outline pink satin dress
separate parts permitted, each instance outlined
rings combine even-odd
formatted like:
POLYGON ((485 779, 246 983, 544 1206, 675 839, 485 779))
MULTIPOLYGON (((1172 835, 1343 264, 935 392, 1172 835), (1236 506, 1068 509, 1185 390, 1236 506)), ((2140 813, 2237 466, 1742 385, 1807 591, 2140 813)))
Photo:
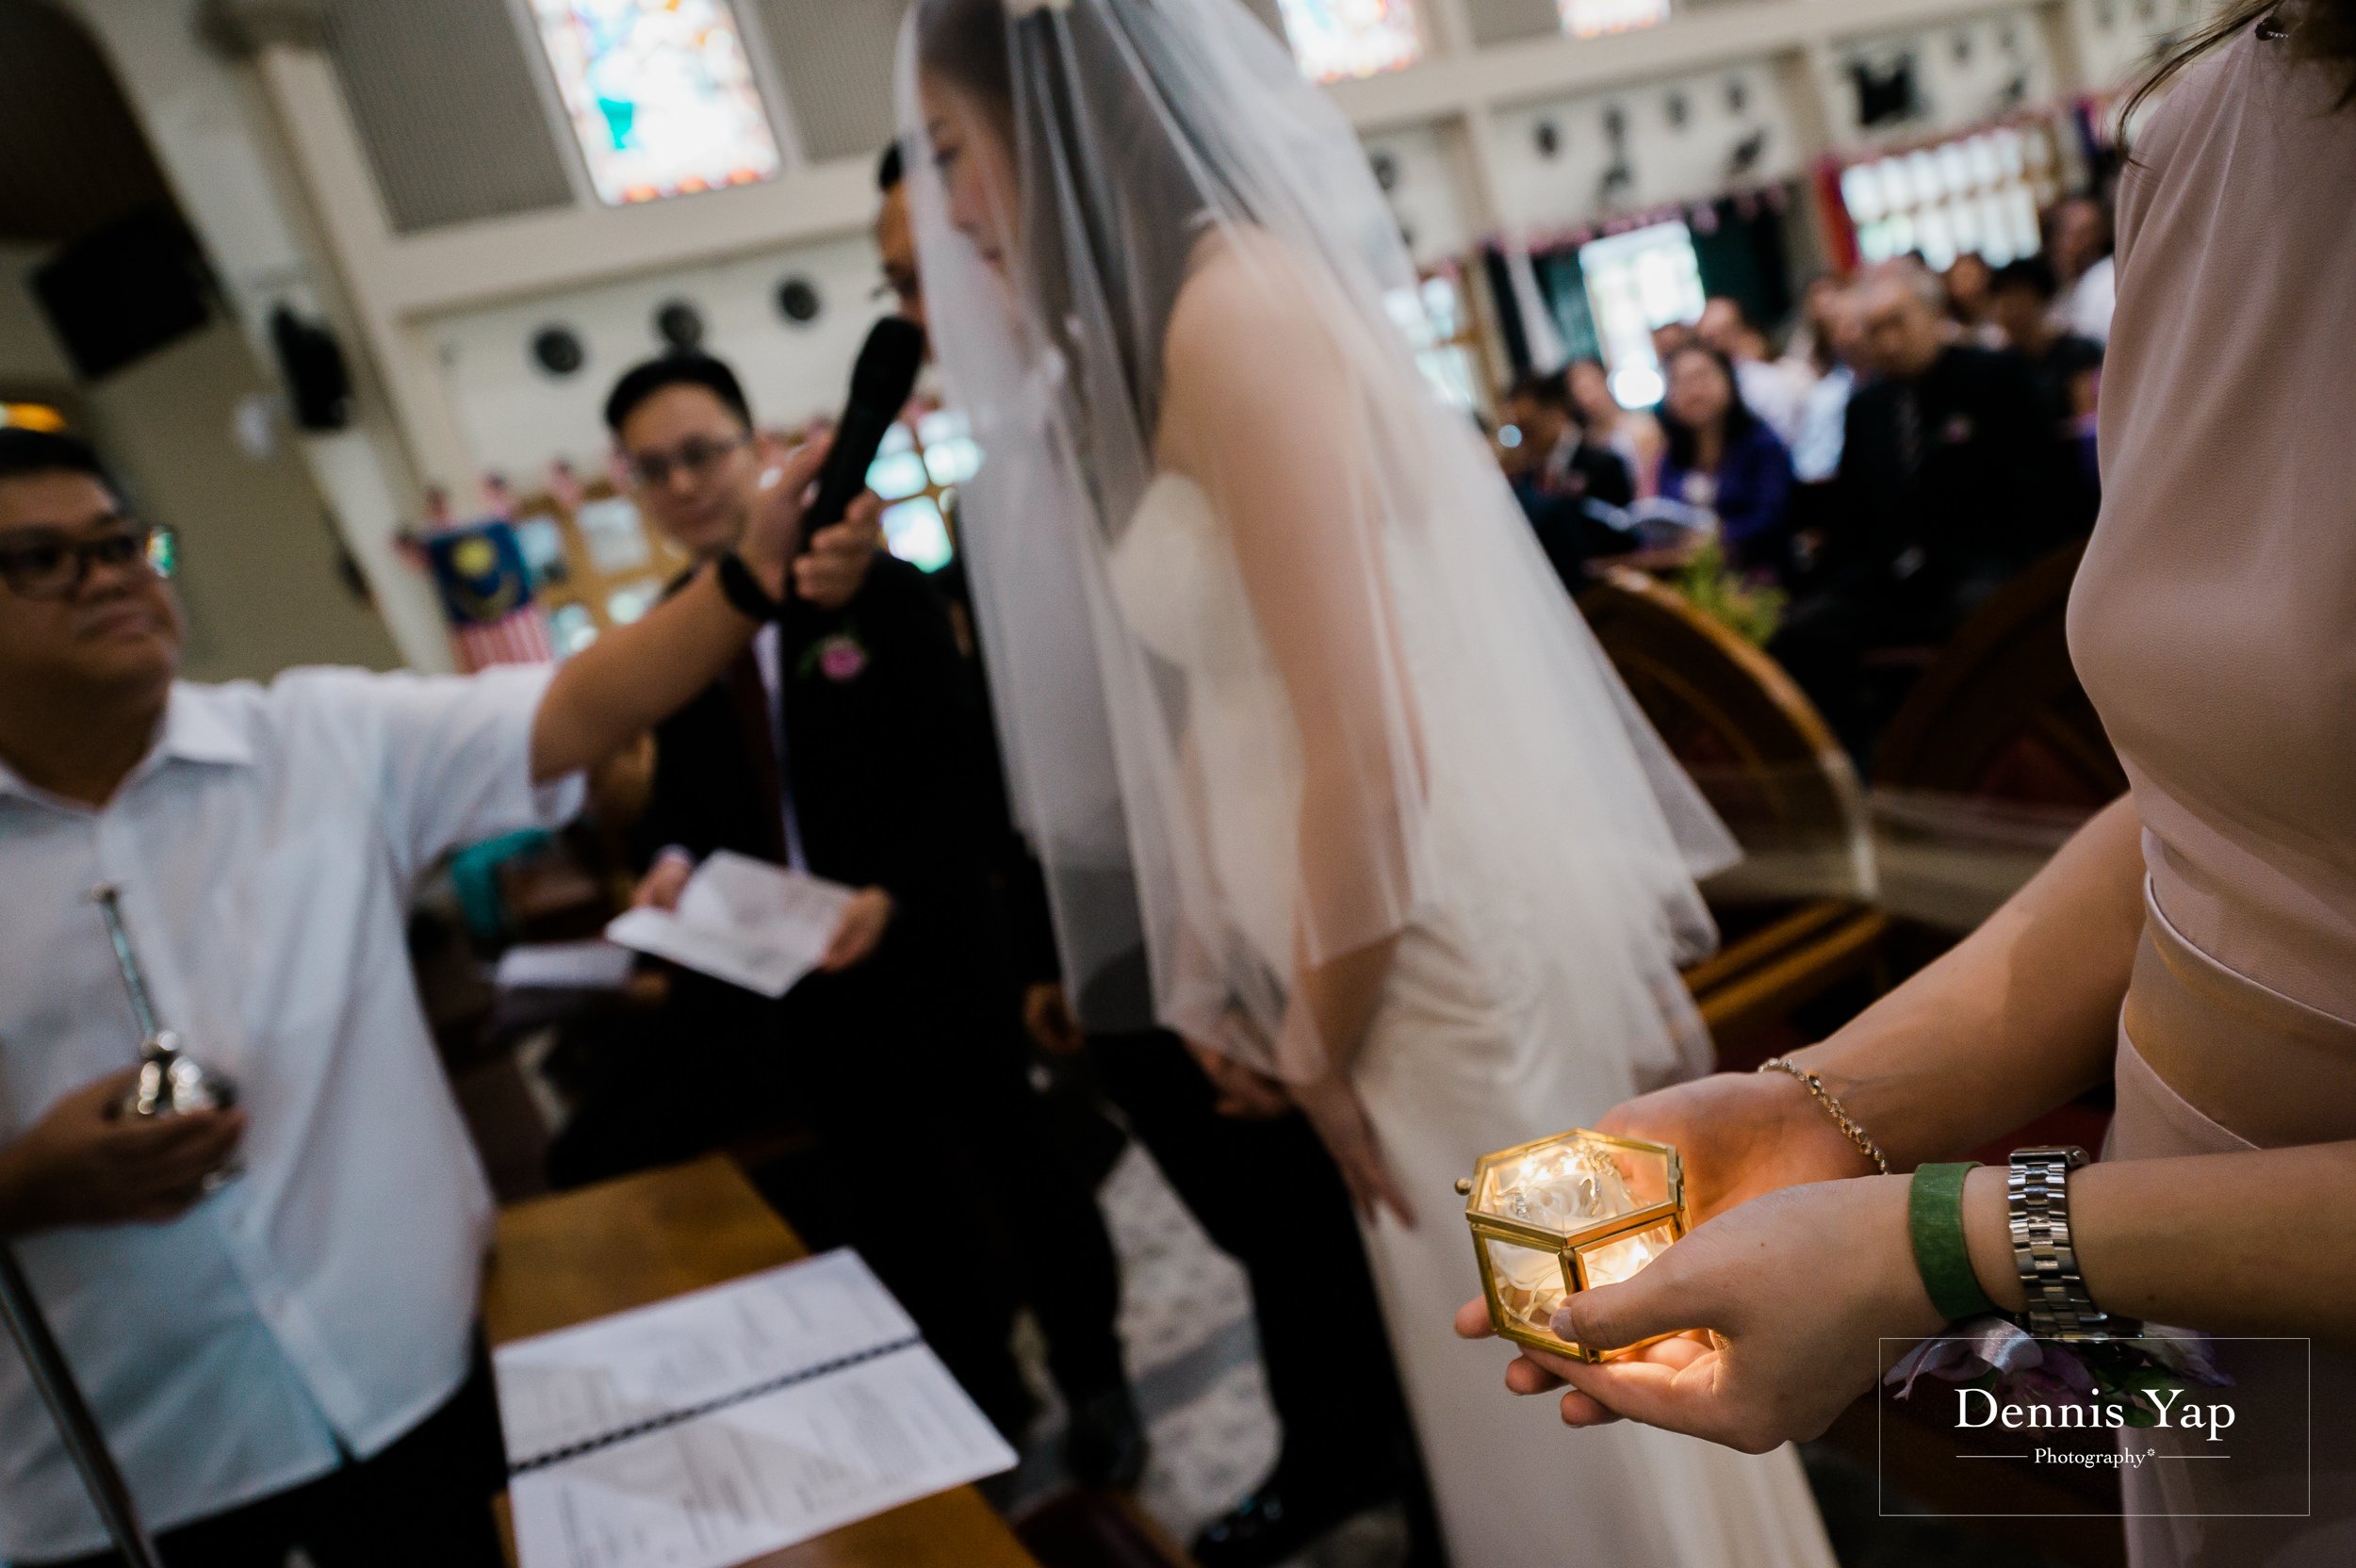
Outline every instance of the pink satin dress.
MULTIPOLYGON (((2074 660, 2127 770, 2144 828, 2151 914, 2120 1024, 2117 1119, 2105 1157, 2121 1161, 2356 1139, 2356 109, 2335 106, 2340 74, 2292 61, 2288 46, 2245 32, 2187 75, 2136 142, 2119 200, 2119 305, 2102 387, 2103 513, 2074 593, 2070 625, 2074 660)), ((2293 1430, 2237 1436, 2234 1463, 2149 1464, 2125 1473, 2130 1554, 2136 1568, 2322 1568, 2356 1564, 2356 1359, 2316 1348, 2312 1361, 2313 1455, 2293 1430)), ((2219 1360, 2243 1380, 2307 1379, 2227 1346, 2219 1360)))

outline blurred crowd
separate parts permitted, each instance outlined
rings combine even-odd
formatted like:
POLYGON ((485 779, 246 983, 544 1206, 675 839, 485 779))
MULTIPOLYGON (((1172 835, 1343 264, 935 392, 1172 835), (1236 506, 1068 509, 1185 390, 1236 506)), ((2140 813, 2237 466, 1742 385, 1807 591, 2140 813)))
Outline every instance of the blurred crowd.
POLYGON ((1713 536, 1730 571, 1787 596, 1772 648, 1853 750, 1864 756, 1918 669, 1974 609, 2027 565, 2089 532, 2100 506, 2095 425, 2114 293, 2109 212, 2096 198, 2070 198, 2045 214, 2043 252, 1996 267, 1969 253, 1939 274, 1913 256, 1808 283, 1780 348, 1734 298, 1711 297, 1696 320, 1663 325, 1653 336, 1665 392, 1655 410, 1620 407, 1603 363, 1591 357, 1515 383, 1506 401, 1498 455, 1556 570, 1574 590, 1604 561, 1659 564, 1666 542, 1713 536))

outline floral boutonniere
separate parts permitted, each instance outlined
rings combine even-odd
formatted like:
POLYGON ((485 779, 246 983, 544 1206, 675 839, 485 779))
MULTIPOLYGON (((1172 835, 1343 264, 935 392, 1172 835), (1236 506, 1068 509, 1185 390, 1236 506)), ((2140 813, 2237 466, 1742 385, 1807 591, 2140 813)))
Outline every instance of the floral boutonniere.
POLYGON ((806 651, 797 669, 801 678, 822 677, 834 684, 846 684, 859 678, 870 665, 871 655, 854 629, 846 628, 813 643, 806 651))

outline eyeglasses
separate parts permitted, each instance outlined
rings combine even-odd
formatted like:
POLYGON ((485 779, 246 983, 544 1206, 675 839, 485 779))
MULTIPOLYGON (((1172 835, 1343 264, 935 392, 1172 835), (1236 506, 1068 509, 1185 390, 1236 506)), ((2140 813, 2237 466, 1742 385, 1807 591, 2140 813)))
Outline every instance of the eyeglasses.
POLYGON ((118 568, 136 564, 162 579, 175 575, 178 556, 175 533, 169 528, 117 519, 115 528, 99 537, 75 541, 43 531, 20 531, 0 539, 0 580, 17 596, 33 599, 61 599, 79 591, 93 567, 118 568))
POLYGON ((693 437, 669 453, 651 452, 630 457, 630 469, 639 483, 650 488, 660 488, 667 483, 675 472, 682 472, 698 481, 722 460, 746 446, 749 437, 741 435, 718 442, 693 437))

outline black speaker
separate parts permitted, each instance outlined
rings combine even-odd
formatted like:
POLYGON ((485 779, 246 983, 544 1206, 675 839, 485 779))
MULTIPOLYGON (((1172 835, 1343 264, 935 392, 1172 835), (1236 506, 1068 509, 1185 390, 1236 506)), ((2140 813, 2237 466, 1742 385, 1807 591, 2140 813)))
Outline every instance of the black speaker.
POLYGON ((777 307, 785 319, 795 326, 805 326, 816 320, 824 311, 824 301, 815 284, 804 277, 793 276, 781 282, 777 290, 777 307))
POLYGON ((553 323, 541 329, 532 339, 529 351, 532 361, 546 374, 560 379, 578 373, 586 362, 586 351, 578 335, 572 328, 561 323, 553 323))
POLYGON ((283 303, 273 309, 270 322, 270 335, 298 428, 308 432, 332 433, 347 429, 352 417, 352 386, 346 362, 335 337, 323 326, 303 320, 283 303))
POLYGON ((1882 68, 1861 59, 1849 61, 1848 68, 1857 101, 1857 122, 1861 128, 1873 129, 1913 119, 1921 112, 1913 56, 1902 55, 1882 68))
POLYGON ((66 245, 31 273, 30 287, 80 379, 97 381, 204 327, 213 317, 217 289, 198 241, 175 211, 163 205, 139 209, 66 245))
POLYGON ((694 304, 682 300, 672 300, 659 308, 654 318, 656 335, 671 351, 693 352, 700 347, 706 335, 704 317, 694 304))

